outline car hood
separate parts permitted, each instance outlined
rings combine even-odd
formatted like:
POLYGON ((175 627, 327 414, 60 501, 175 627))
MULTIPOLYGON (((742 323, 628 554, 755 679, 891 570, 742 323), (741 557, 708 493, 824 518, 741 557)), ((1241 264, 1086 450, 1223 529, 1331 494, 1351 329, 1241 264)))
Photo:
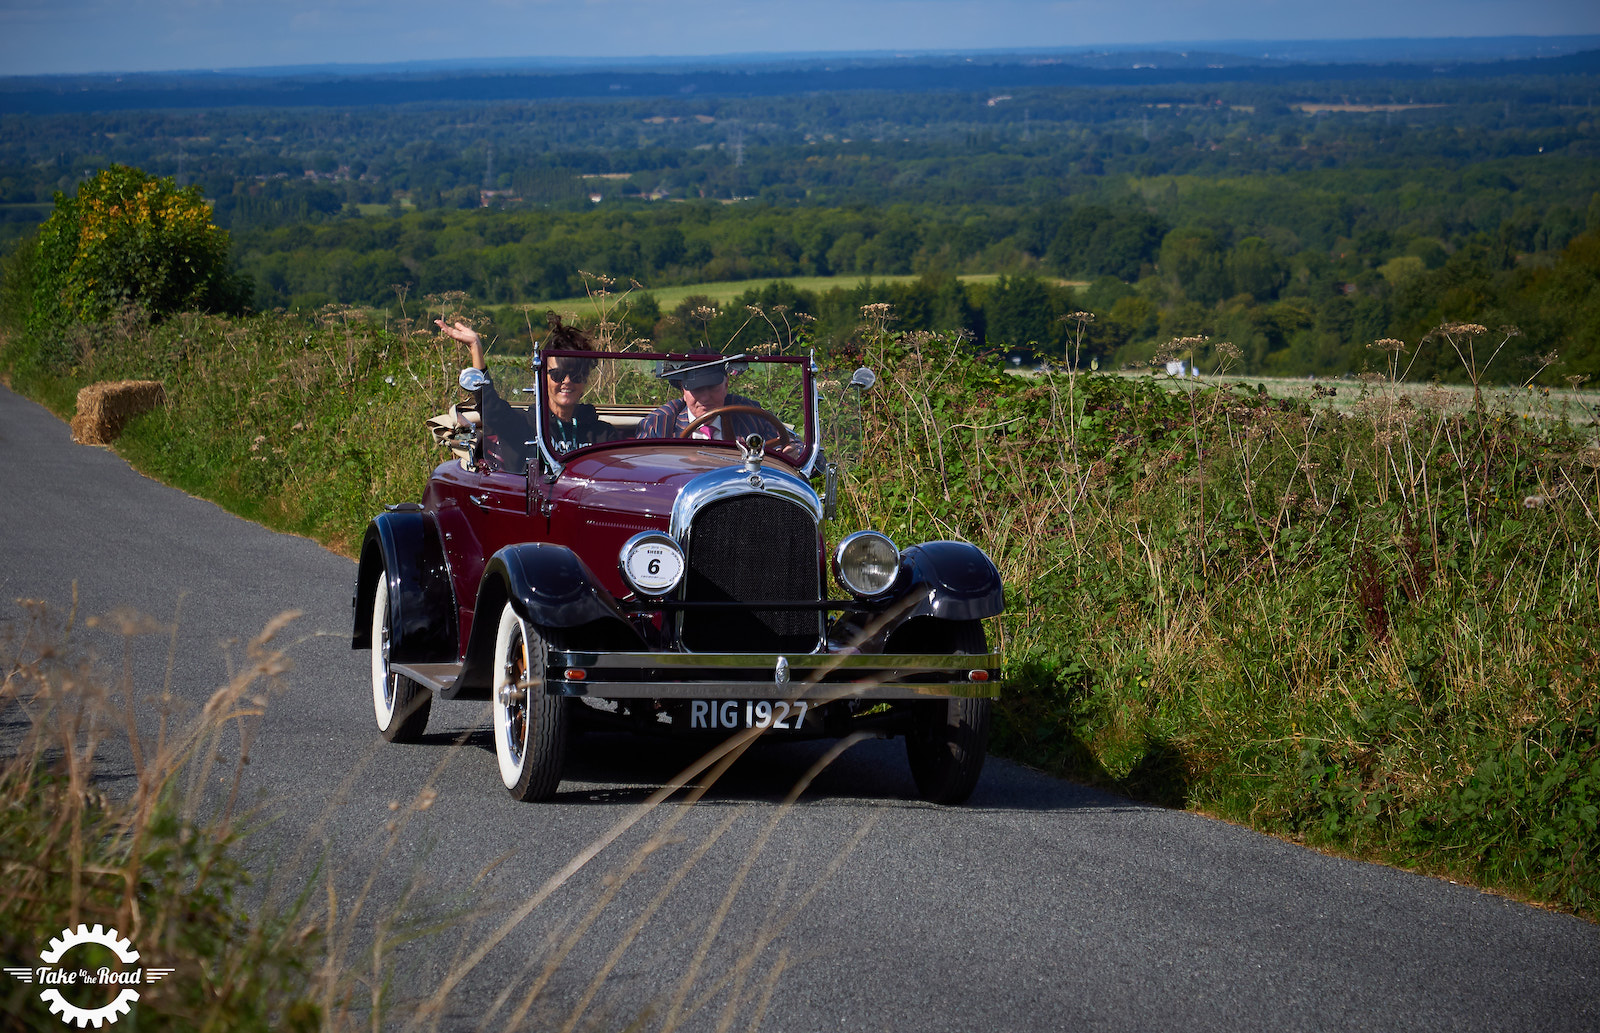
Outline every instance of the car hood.
MULTIPOLYGON (((740 454, 728 447, 656 446, 597 449, 574 458, 562 471, 557 498, 593 510, 647 519, 665 528, 675 500, 687 482, 706 472, 740 466, 740 454)), ((787 470, 786 464, 768 460, 772 465, 787 470)))

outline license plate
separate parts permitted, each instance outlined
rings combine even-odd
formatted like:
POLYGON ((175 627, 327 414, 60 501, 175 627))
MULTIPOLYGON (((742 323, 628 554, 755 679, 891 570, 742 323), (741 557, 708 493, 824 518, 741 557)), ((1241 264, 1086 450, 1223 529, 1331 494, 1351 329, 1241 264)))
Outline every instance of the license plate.
POLYGON ((736 730, 754 728, 776 730, 800 730, 810 707, 809 701, 733 700, 693 700, 689 707, 689 727, 693 730, 736 730))

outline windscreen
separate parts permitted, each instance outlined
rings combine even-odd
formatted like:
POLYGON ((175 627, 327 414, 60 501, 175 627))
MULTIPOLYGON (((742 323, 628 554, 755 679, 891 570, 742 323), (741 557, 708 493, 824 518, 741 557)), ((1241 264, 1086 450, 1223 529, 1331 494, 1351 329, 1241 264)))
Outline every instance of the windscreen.
MULTIPOLYGON (((789 358, 648 355, 552 351, 541 356, 543 377, 529 370, 523 377, 536 386, 534 392, 517 394, 513 400, 523 427, 531 425, 535 398, 543 408, 542 430, 546 447, 557 460, 582 448, 638 440, 692 444, 722 443, 732 451, 734 440, 757 434, 765 444, 767 454, 803 467, 812 454, 809 359, 789 358)), ((493 422, 486 413, 486 429, 493 422)))

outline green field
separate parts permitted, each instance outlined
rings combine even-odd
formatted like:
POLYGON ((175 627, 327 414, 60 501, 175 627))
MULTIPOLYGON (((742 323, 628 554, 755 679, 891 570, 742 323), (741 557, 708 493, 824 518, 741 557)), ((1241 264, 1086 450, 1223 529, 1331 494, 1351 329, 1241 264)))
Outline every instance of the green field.
MULTIPOLYGON (((1278 378, 1239 376, 1173 381, 1200 389, 1226 383, 1265 387, 1268 398, 1302 399, 1345 413, 1356 411, 1365 397, 1380 396, 1406 400, 1413 407, 1423 405, 1460 410, 1473 406, 1473 388, 1460 385, 1371 382, 1353 379, 1278 378)), ((1503 385, 1483 386, 1482 395, 1488 409, 1530 418, 1567 420, 1578 425, 1600 425, 1600 391, 1503 385)))
MULTIPOLYGON (((663 312, 670 311, 688 297, 698 295, 707 297, 719 305, 729 302, 748 291, 760 289, 772 283, 786 282, 801 290, 822 293, 836 288, 845 289, 854 287, 867 280, 877 283, 901 283, 914 281, 920 277, 913 275, 888 275, 864 277, 859 275, 838 276, 807 276, 709 282, 644 290, 655 298, 663 312)), ((552 308, 564 316, 591 316, 601 304, 599 299, 580 296, 534 302, 534 308, 552 308)), ((1000 279, 1001 273, 959 275, 957 279, 965 283, 990 283, 1000 279)), ((1084 287, 1088 282, 1051 279, 1051 283, 1061 286, 1084 287)))
MULTIPOLYGON (((363 217, 380 217, 390 215, 392 205, 383 203, 359 203, 354 206, 363 217)), ((408 198, 401 198, 398 203, 399 207, 403 210, 410 211, 415 209, 414 203, 408 198)))
MULTIPOLYGON (((1237 390, 1264 389, 1267 398, 1303 400, 1317 407, 1348 414, 1358 411, 1364 401, 1378 396, 1399 400, 1412 407, 1422 405, 1460 411, 1472 407, 1474 392, 1470 386, 1443 384, 1423 384, 1354 378, 1269 377, 1244 375, 1229 375, 1192 378, 1159 376, 1157 381, 1172 390, 1204 391, 1228 385, 1237 390)), ((1535 386, 1487 385, 1481 391, 1486 406, 1490 411, 1507 412, 1530 419, 1566 421, 1577 426, 1600 426, 1600 389, 1549 389, 1535 386)), ((1006 370, 1012 376, 1035 377, 1042 375, 1037 368, 1024 367, 1006 370)), ((1113 375, 1127 379, 1143 379, 1151 374, 1141 370, 1118 370, 1113 375)))

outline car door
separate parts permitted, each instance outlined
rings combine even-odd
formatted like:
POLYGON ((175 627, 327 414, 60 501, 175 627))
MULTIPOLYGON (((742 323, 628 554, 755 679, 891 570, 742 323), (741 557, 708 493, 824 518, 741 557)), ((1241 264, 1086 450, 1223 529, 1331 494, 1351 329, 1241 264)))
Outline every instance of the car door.
POLYGON ((436 472, 433 486, 438 524, 460 615, 460 651, 463 656, 473 620, 479 584, 488 559, 501 548, 515 543, 544 540, 545 519, 535 511, 530 517, 528 476, 508 471, 471 471, 455 466, 436 472))

